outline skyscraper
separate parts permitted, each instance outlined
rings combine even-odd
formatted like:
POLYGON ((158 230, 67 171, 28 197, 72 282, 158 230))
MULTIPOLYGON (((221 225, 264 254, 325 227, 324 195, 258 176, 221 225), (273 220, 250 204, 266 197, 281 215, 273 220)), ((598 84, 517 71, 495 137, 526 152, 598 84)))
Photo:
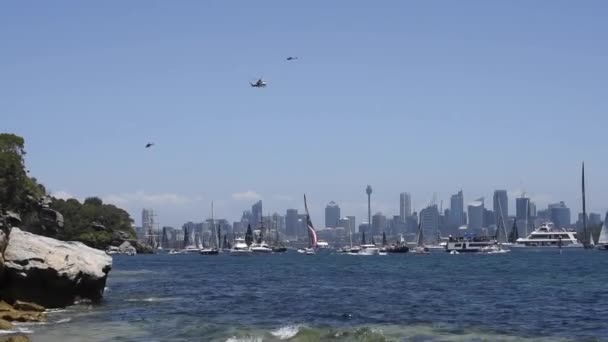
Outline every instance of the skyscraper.
POLYGON ((252 215, 251 222, 252 228, 258 227, 262 222, 263 217, 262 202, 260 199, 259 201, 255 203, 252 207, 251 213, 252 215))
POLYGON ((142 228, 145 234, 148 234, 153 228, 153 218, 154 214, 152 209, 143 209, 142 212, 142 228))
POLYGON ((493 198, 493 211, 495 216, 494 223, 498 225, 505 223, 508 217, 508 195, 506 190, 495 190, 493 198))
POLYGON ((293 238, 297 236, 298 234, 298 210, 296 209, 287 209, 286 214, 285 220, 286 222, 286 234, 288 238, 293 238))
POLYGON ((372 234, 375 236, 382 235, 382 233, 386 230, 387 224, 387 220, 385 215, 384 215, 380 212, 379 212, 372 216, 372 234))
POLYGON ((530 216, 530 202, 529 198, 523 196, 519 198, 516 198, 516 219, 519 220, 529 220, 530 216))
POLYGON ((484 206, 483 198, 481 198, 468 204, 468 229, 473 232, 480 232, 483 226, 484 206))
POLYGON ((334 201, 330 201, 328 205, 326 206, 325 211, 325 226, 333 228, 337 227, 338 222, 340 218, 340 208, 334 201))
POLYGON ((450 210, 449 225, 452 227, 459 227, 465 223, 464 214, 464 201, 463 194, 462 190, 456 194, 452 195, 450 201, 450 210))
POLYGON ((400 213, 399 217, 402 223, 405 223, 408 216, 411 216, 411 196, 408 192, 404 192, 400 194, 400 213))
POLYGON ((420 225, 423 232, 424 237, 425 241, 430 242, 436 240, 438 236, 439 222, 439 214, 437 205, 433 204, 421 210, 420 215, 420 225))
POLYGON ((346 218, 348 218, 350 226, 350 228, 349 228, 353 233, 357 233, 358 232, 357 228, 355 224, 355 216, 346 216, 346 218))
POLYGON ((552 204, 548 206, 551 221, 555 224, 555 227, 560 228, 566 228, 571 226, 571 221, 570 210, 562 200, 560 203, 552 204))

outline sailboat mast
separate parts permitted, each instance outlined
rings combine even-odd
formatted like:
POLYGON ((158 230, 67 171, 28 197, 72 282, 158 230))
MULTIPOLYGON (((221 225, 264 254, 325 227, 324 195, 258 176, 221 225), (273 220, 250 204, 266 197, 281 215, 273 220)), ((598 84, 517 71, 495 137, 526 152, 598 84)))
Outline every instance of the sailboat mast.
POLYGON ((588 244, 587 238, 588 240, 587 231, 587 223, 586 208, 585 187, 585 178, 584 165, 584 161, 582 164, 582 197, 583 219, 583 243, 587 248, 588 244))
POLYGON ((212 223, 211 221, 212 227, 211 236, 209 241, 211 246, 212 237, 215 241, 216 239, 216 247, 220 248, 219 247, 219 241, 217 241, 217 236, 215 228, 214 213, 214 204, 212 200, 211 205, 211 216, 212 223))

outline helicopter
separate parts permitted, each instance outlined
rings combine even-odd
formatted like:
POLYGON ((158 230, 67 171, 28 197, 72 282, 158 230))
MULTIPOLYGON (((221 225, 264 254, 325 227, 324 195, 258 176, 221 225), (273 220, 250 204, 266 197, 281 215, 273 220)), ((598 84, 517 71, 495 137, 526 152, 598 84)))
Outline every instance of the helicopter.
POLYGON ((298 58, 297 56, 293 57, 295 56, 290 56, 285 59, 288 61, 297 60, 298 58))
POLYGON ((250 82, 251 87, 256 87, 260 88, 268 86, 267 85, 267 83, 260 78, 254 83, 252 83, 250 82))
POLYGON ((146 144, 145 147, 145 148, 149 148, 155 145, 153 144, 155 143, 150 142, 146 144))

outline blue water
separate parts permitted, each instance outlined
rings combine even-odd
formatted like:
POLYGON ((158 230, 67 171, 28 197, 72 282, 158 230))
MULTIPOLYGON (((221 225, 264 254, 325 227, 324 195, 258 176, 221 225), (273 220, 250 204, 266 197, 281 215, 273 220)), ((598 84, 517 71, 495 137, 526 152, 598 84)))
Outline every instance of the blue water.
POLYGON ((289 252, 284 254, 241 256, 161 255, 115 256, 104 302, 100 305, 78 305, 50 315, 51 324, 30 327, 34 341, 269 341, 277 340, 304 341, 342 340, 347 341, 439 341, 590 340, 608 340, 608 252, 580 250, 563 252, 515 252, 499 255, 450 255, 446 253, 424 255, 352 256, 327 253, 310 256, 289 252))

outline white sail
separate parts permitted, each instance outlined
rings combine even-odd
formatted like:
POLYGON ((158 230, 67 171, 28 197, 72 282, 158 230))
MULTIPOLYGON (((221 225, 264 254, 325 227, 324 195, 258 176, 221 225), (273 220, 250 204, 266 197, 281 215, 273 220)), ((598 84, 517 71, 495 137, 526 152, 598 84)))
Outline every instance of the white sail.
POLYGON ((608 223, 606 220, 608 219, 608 211, 607 213, 604 222, 603 226, 602 226, 598 241, 598 244, 608 244, 608 230, 606 227, 606 226, 608 223))
POLYGON ((592 232, 590 232, 589 237, 589 245, 591 246, 595 246, 595 242, 594 241, 592 232))

